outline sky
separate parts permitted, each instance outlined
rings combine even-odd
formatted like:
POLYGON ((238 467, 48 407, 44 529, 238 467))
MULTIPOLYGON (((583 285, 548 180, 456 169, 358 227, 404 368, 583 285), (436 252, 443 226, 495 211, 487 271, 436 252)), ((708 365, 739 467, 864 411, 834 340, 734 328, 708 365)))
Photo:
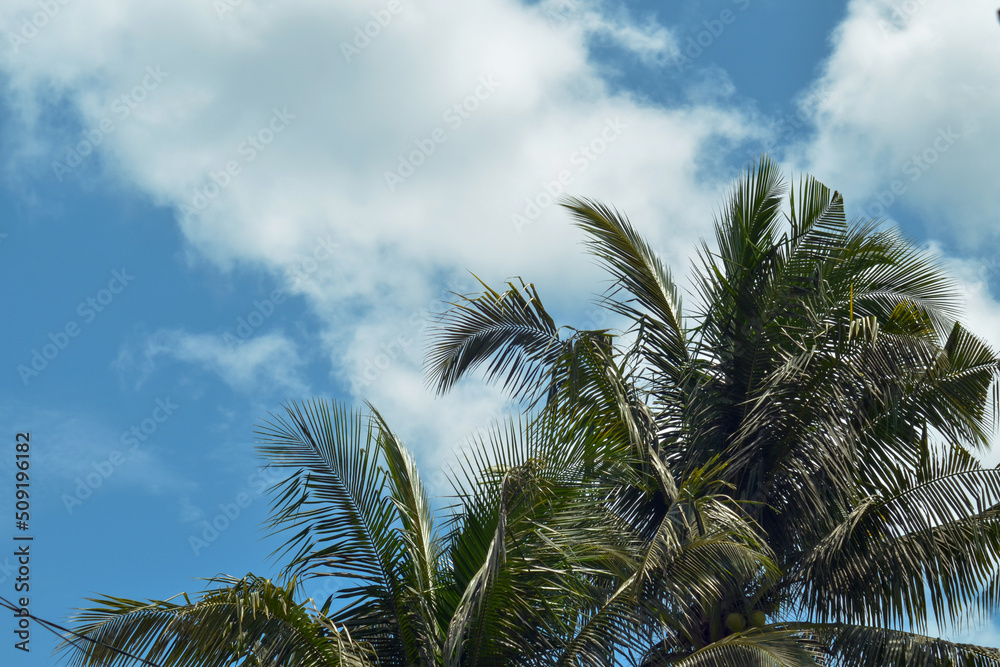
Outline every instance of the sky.
MULTIPOLYGON (((849 216, 881 217, 939 254, 966 295, 965 323, 1000 347, 1000 123, 1000 33, 995 4, 974 0, 859 0, 806 3, 789 0, 711 0, 677 3, 588 0, 384 0, 3 0, 0 13, 0 270, 4 299, 0 369, 0 491, 0 596, 16 597, 15 536, 30 536, 30 609, 59 622, 96 593, 146 599, 202 590, 201 576, 278 573, 277 541, 264 532, 267 478, 254 451, 253 427, 289 399, 324 397, 359 405, 369 399, 415 453, 433 492, 447 492, 441 468, 459 454, 465 438, 510 408, 497 390, 473 379, 442 399, 427 389, 420 369, 427 328, 451 292, 475 292, 474 274, 492 286, 519 275, 532 282, 561 324, 591 328, 605 322, 592 300, 606 279, 580 249, 581 235, 554 201, 562 193, 599 199, 623 211, 685 283, 697 241, 708 236, 723 193, 748 162, 767 151, 790 176, 808 172, 844 194, 849 216), (15 528, 16 433, 30 433, 30 524, 15 528)), ((33 625, 28 654, 15 649, 15 618, 3 612, 0 664, 51 665, 54 637, 33 625)), ((988 619, 944 634, 1000 647, 997 625, 988 619)))

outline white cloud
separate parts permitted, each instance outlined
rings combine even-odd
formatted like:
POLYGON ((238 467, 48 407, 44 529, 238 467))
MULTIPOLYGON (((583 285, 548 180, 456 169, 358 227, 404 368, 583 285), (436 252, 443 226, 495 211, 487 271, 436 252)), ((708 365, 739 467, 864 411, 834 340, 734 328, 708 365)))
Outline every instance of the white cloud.
POLYGON ((144 338, 137 344, 126 344, 120 352, 116 365, 123 375, 136 374, 135 388, 142 386, 156 368, 158 357, 165 356, 197 366, 216 375, 234 390, 243 393, 254 394, 280 387, 301 395, 309 390, 301 374, 303 363, 293 342, 278 333, 259 334, 247 340, 233 338, 227 341, 223 336, 215 334, 194 334, 179 330, 161 330, 144 338))
MULTIPOLYGON (((224 268, 240 262, 280 273, 311 252, 317 238, 333 238, 340 251, 295 287, 326 324, 323 340, 336 378, 348 384, 381 344, 391 344, 401 323, 436 296, 441 282, 474 271, 492 285, 514 274, 536 282, 549 304, 564 301, 583 308, 602 278, 579 250, 579 235, 551 199, 556 190, 608 200, 629 214, 676 268, 686 269, 695 240, 710 230, 712 208, 729 173, 718 170, 720 146, 757 133, 741 112, 725 109, 726 94, 670 110, 609 90, 588 53, 594 39, 612 43, 647 63, 663 62, 676 48, 671 32, 646 17, 630 17, 620 4, 574 1, 562 21, 545 14, 559 3, 528 7, 513 1, 402 3, 389 20, 383 2, 245 1, 221 18, 202 0, 149 3, 97 0, 69 4, 15 54, 5 53, 0 65, 9 80, 9 92, 37 137, 49 131, 34 112, 56 101, 71 105, 88 131, 107 119, 115 125, 98 147, 106 174, 174 208, 191 250, 224 268), (204 208, 193 216, 185 207, 204 208)), ((298 363, 293 349, 278 339, 261 337, 234 351, 205 336, 175 332, 162 335, 148 359, 165 353, 213 371, 234 387, 284 379, 277 369, 298 363)), ((441 407, 417 380, 422 342, 407 351, 406 379, 384 376, 380 407, 420 417, 417 433, 435 432, 440 442, 454 442, 469 423, 479 423, 501 405, 482 394, 462 394, 469 402, 466 420, 437 419, 441 407)), ((0 7, 0 28, 13 31, 36 5, 17 0, 0 7)), ((51 138, 44 171, 87 137, 51 138)))
POLYGON ((990 280, 995 278, 1000 265, 996 264, 996 255, 989 260, 981 259, 962 259, 951 257, 944 259, 952 274, 960 281, 960 288, 964 296, 964 315, 963 322, 972 331, 983 338, 996 349, 1000 351, 1000 305, 991 292, 989 286, 990 280))
POLYGON ((991 618, 981 618, 979 614, 973 613, 965 617, 958 619, 959 623, 956 627, 943 623, 937 623, 933 618, 929 619, 926 635, 933 637, 941 637, 949 641, 993 647, 1000 646, 1000 630, 991 618))
POLYGON ((536 9, 549 23, 552 27, 583 31, 586 36, 607 41, 633 54, 647 65, 661 65, 678 54, 679 50, 676 39, 672 32, 656 22, 655 18, 647 17, 642 23, 633 18, 624 5, 614 6, 610 3, 599 0, 544 0, 536 5, 536 9))
POLYGON ((995 121, 1000 104, 1000 41, 994 5, 968 0, 956 2, 851 0, 846 18, 833 35, 833 50, 815 87, 818 99, 816 136, 791 154, 800 167, 847 193, 847 206, 873 217, 897 216, 904 211, 916 215, 933 234, 966 251, 986 240, 997 241, 1000 230, 1000 190, 996 186, 996 155, 1000 154, 1000 128, 995 121))

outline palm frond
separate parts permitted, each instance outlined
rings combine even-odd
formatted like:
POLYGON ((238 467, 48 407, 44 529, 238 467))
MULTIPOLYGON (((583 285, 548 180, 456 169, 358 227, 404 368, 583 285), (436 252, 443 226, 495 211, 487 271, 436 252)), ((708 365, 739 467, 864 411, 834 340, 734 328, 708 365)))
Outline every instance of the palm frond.
POLYGON ((823 664, 821 648, 807 633, 779 627, 766 627, 732 634, 682 657, 662 656, 653 656, 643 663, 643 667, 730 667, 737 664, 743 667, 814 667, 823 664))
POLYGON ((578 225, 591 237, 586 243, 588 249, 608 271, 615 281, 605 294, 603 303, 612 310, 627 317, 641 327, 641 341, 647 360, 674 381, 689 358, 687 337, 684 329, 679 291, 669 271, 646 241, 641 237, 622 214, 598 202, 585 199, 570 198, 563 204, 572 214, 578 225))
POLYGON ((1000 558, 1000 470, 971 468, 922 480, 915 478, 898 480, 895 495, 864 500, 839 525, 805 554, 792 578, 800 583, 802 611, 821 621, 900 627, 906 623, 917 629, 925 628, 931 615, 941 623, 961 624, 973 609, 988 616, 1000 609, 1000 598, 983 599, 984 583, 989 581, 1000 558))
POLYGON ((966 667, 1000 667, 1000 649, 948 641, 943 639, 896 630, 854 625, 832 625, 814 626, 809 629, 820 634, 834 658, 834 665, 877 665, 887 667, 927 667, 941 665, 952 665, 966 667))
POLYGON ((338 629, 330 620, 293 601, 294 580, 283 586, 253 575, 242 578, 219 577, 208 581, 222 586, 204 593, 193 602, 184 594, 184 603, 151 600, 144 602, 107 596, 90 600, 99 606, 79 611, 75 618, 77 630, 97 641, 80 646, 63 645, 73 667, 129 665, 133 660, 107 647, 112 646, 154 663, 180 667, 225 667, 251 661, 267 664, 294 664, 306 667, 364 666, 374 663, 366 648, 354 642, 343 628, 338 629))
POLYGON ((419 475, 414 458, 389 428, 384 419, 372 405, 368 406, 379 429, 378 440, 386 465, 390 498, 398 511, 400 527, 399 532, 408 556, 399 563, 398 576, 402 578, 404 616, 400 624, 404 643, 412 652, 411 661, 418 661, 422 664, 438 664, 440 657, 440 644, 444 633, 438 625, 438 596, 442 583, 441 563, 443 557, 441 542, 434 529, 429 499, 419 475))
POLYGON ((489 361, 484 377, 489 382, 498 382, 516 398, 525 398, 547 389, 549 384, 546 374, 555 362, 564 352, 565 346, 551 317, 546 311, 533 285, 507 283, 508 290, 498 292, 480 281, 485 291, 476 297, 462 296, 441 316, 438 326, 433 332, 425 366, 428 379, 439 394, 447 392, 465 375, 489 361))
POLYGON ((292 403, 286 406, 286 416, 273 416, 258 427, 259 451, 273 467, 295 471, 273 489, 272 529, 276 532, 292 532, 282 550, 293 555, 285 570, 296 576, 336 576, 353 583, 340 590, 338 598, 348 602, 334 617, 335 622, 345 624, 355 639, 372 643, 383 660, 405 653, 400 624, 405 614, 399 570, 407 554, 398 530, 399 514, 387 491, 390 482, 382 463, 378 426, 359 412, 349 411, 346 407, 317 400, 302 404, 292 403))

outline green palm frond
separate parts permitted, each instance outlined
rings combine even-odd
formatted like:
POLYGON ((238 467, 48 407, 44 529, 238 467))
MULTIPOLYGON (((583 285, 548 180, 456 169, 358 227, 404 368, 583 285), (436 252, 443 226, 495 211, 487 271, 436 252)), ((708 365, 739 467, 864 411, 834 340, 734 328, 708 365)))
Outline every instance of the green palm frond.
MULTIPOLYGON (((580 583, 575 580, 572 564, 580 565, 579 552, 571 557, 559 548, 568 544, 580 549, 586 538, 593 538, 602 512, 592 489, 580 484, 585 446, 575 453, 559 447, 559 427, 549 418, 499 423, 472 447, 453 475, 456 496, 461 502, 448 537, 457 595, 445 646, 446 664, 476 664, 477 659, 502 664, 518 655, 556 649, 565 630, 559 630, 567 615, 564 606, 575 598, 580 583)), ((596 539, 590 548, 601 549, 602 542, 596 539)))
POLYGON ((896 630, 859 626, 830 624, 810 627, 811 631, 818 632, 829 648, 829 652, 835 657, 834 665, 877 665, 887 667, 926 667, 942 665, 950 665, 966 667, 1000 667, 1000 649, 955 642, 896 630))
POLYGON ((731 667, 735 665, 742 667, 817 667, 823 664, 821 647, 805 632, 777 627, 766 627, 732 634, 686 655, 676 656, 653 654, 642 663, 642 667, 731 667))
POLYGON ((349 582, 336 596, 347 604, 333 615, 334 622, 345 625, 356 640, 371 643, 383 661, 402 663, 407 655, 416 652, 425 633, 414 628, 402 571, 409 565, 406 541, 400 536, 400 510, 388 491, 392 483, 386 469, 381 444, 390 440, 377 420, 342 406, 317 400, 301 404, 289 403, 284 416, 272 416, 258 427, 259 451, 275 468, 292 470, 293 474, 273 489, 272 529, 277 533, 292 532, 282 551, 292 555, 286 571, 297 576, 335 576, 349 582))
POLYGON ((923 480, 901 480, 895 494, 882 498, 872 498, 860 503, 848 517, 805 555, 795 576, 802 586, 802 610, 819 620, 894 627, 909 624, 918 629, 925 628, 930 614, 941 623, 960 624, 972 608, 989 615, 1000 609, 1000 599, 984 600, 981 595, 1000 558, 1000 470, 971 469, 923 480))
POLYGON ((447 392, 465 375, 489 361, 485 375, 487 382, 501 382, 504 389, 517 398, 527 398, 547 389, 549 385, 547 373, 558 358, 564 353, 565 345, 551 317, 544 308, 533 285, 521 282, 520 287, 509 281, 507 290, 499 293, 480 281, 485 291, 477 297, 459 296, 460 300, 441 316, 439 324, 433 335, 426 362, 427 377, 439 393, 447 392))
POLYGON ((587 242, 587 248, 609 272, 616 281, 603 297, 603 303, 613 311, 625 316, 640 326, 642 346, 649 362, 672 380, 676 381, 681 370, 689 359, 687 334, 684 329, 679 291, 669 271, 646 241, 639 235, 624 216, 608 207, 590 200, 570 198, 563 204, 571 213, 579 226, 591 237, 587 242))
POLYGON ((397 509, 400 523, 400 535, 408 555, 399 565, 398 576, 402 577, 405 617, 400 625, 404 635, 404 645, 417 648, 415 657, 423 664, 436 664, 440 659, 440 643, 444 632, 438 625, 438 594, 443 584, 441 569, 443 555, 441 542, 434 529, 429 499, 418 472, 414 458, 392 432, 382 417, 372 405, 368 406, 379 429, 379 445, 385 461, 389 488, 389 497, 397 509))
POLYGON ((153 600, 144 602, 108 596, 90 600, 100 606, 82 610, 75 616, 76 630, 95 640, 70 654, 68 663, 76 667, 130 665, 133 660, 108 648, 112 646, 154 663, 180 667, 224 667, 241 664, 248 660, 262 664, 295 664, 304 667, 362 667, 375 663, 366 648, 355 643, 346 632, 321 615, 293 601, 294 580, 283 586, 253 575, 244 578, 220 577, 208 580, 222 587, 204 592, 193 603, 185 594, 183 603, 153 600))

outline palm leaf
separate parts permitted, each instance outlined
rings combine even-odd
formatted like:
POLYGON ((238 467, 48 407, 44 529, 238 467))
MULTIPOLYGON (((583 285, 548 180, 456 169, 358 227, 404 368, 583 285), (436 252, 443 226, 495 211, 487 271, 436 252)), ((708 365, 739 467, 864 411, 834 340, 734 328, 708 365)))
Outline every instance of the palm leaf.
POLYGON ((372 643, 383 661, 401 660, 408 647, 403 642, 401 625, 406 617, 403 585, 398 576, 407 551, 398 531, 398 510, 386 491, 390 482, 381 462, 378 425, 358 412, 352 412, 341 406, 314 400, 305 404, 289 403, 284 417, 273 416, 257 428, 261 452, 273 467, 294 470, 292 476, 275 486, 271 527, 276 532, 293 532, 282 549, 293 556, 286 571, 299 576, 337 576, 353 584, 342 589, 337 597, 348 604, 334 616, 335 621, 346 625, 355 639, 372 643))
POLYGON ((185 595, 185 604, 154 600, 143 602, 108 596, 90 600, 100 606, 82 610, 76 616, 77 630, 95 641, 79 646, 62 645, 64 650, 70 650, 70 664, 75 667, 94 666, 110 667, 131 664, 130 658, 107 647, 114 647, 154 663, 180 667, 225 667, 250 661, 262 664, 295 664, 304 667, 364 666, 370 664, 368 652, 326 618, 293 601, 294 580, 283 586, 249 574, 242 579, 221 577, 208 580, 223 587, 204 592, 194 603, 185 595))
POLYGON ((939 665, 950 665, 966 667, 1000 667, 1000 650, 945 640, 897 630, 859 626, 830 624, 825 626, 814 626, 810 629, 820 632, 836 661, 836 665, 878 665, 888 667, 935 667, 939 665))
POLYGON ((522 281, 519 287, 510 282, 506 291, 497 292, 480 281, 486 291, 475 297, 458 295, 460 300, 441 316, 437 329, 433 332, 426 363, 427 376, 439 394, 450 390, 463 376, 489 361, 485 375, 487 382, 498 382, 516 398, 524 398, 548 389, 547 372, 564 351, 565 344, 561 339, 552 319, 545 310, 533 286, 522 281))

